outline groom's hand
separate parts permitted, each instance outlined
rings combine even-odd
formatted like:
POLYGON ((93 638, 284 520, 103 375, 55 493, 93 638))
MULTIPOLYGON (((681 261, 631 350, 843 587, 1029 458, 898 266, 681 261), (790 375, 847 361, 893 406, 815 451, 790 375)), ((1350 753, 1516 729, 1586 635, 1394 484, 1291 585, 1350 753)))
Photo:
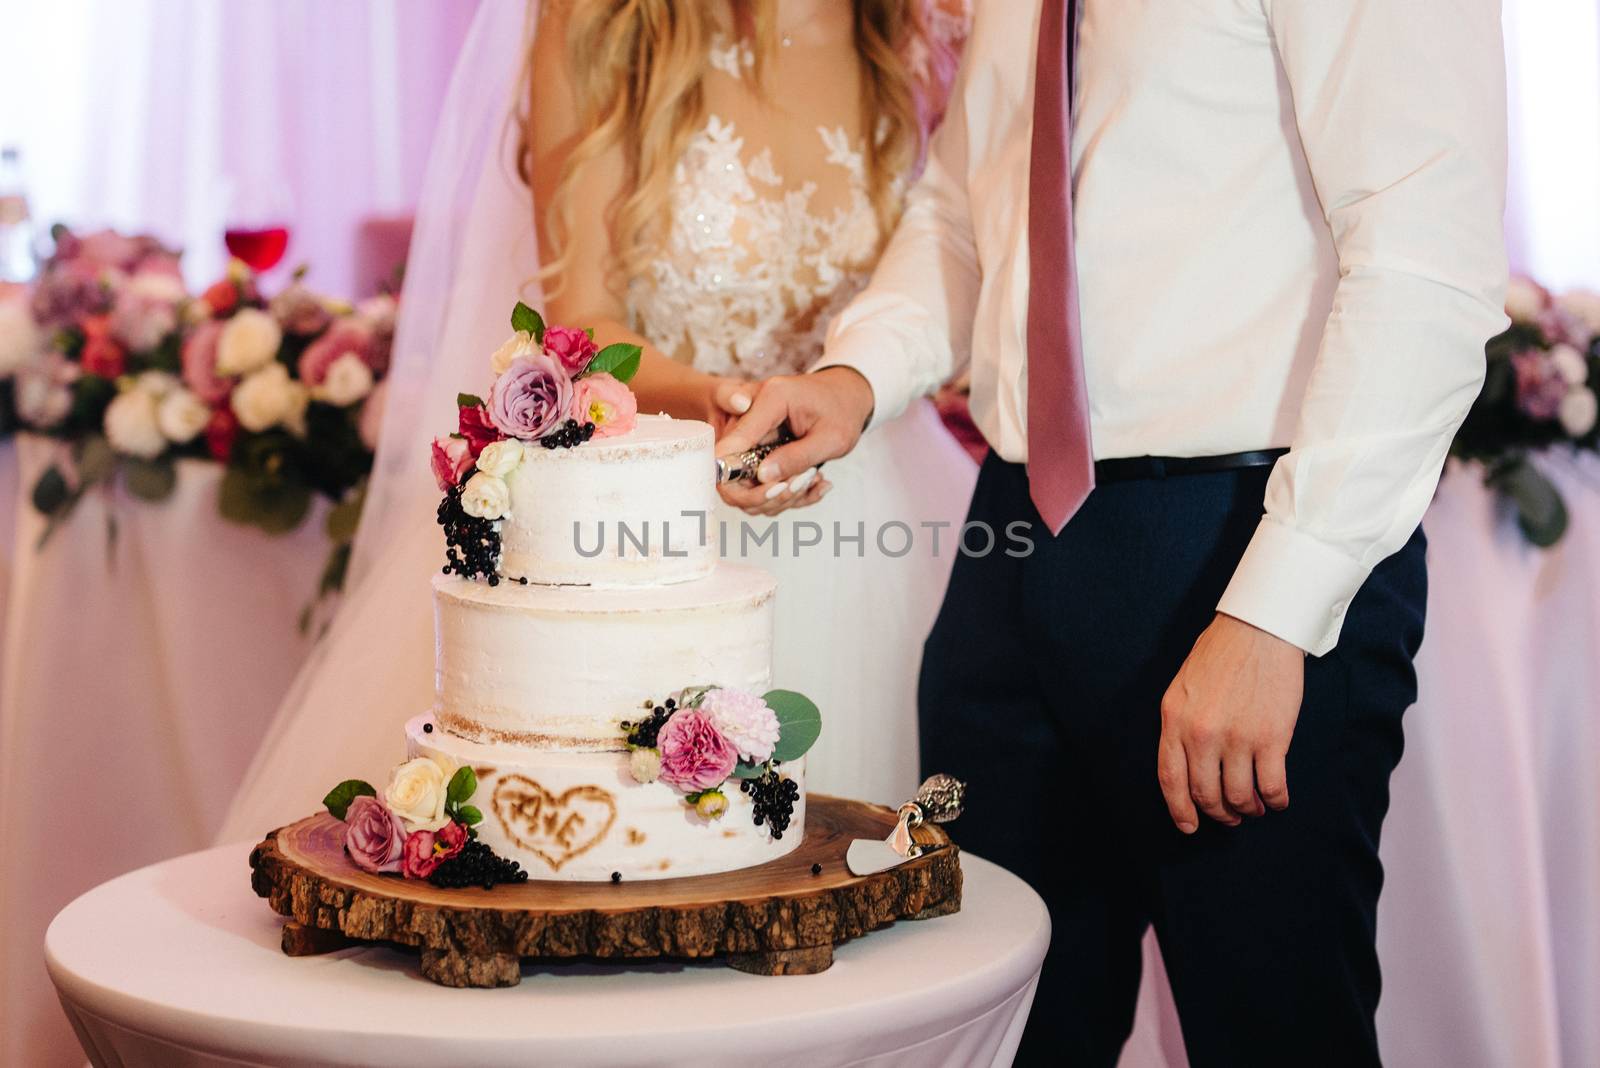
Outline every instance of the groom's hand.
POLYGON ((1281 810, 1290 803, 1284 764, 1303 697, 1305 655, 1295 646, 1233 617, 1219 614, 1202 634, 1163 699, 1157 777, 1174 823, 1187 835, 1198 830, 1197 810, 1230 827, 1239 824, 1243 816, 1261 816, 1269 808, 1281 810))
POLYGON ((859 439, 874 408, 873 390, 863 375, 847 367, 835 366, 804 375, 774 377, 763 382, 749 410, 734 422, 717 444, 718 457, 733 456, 771 439, 785 421, 798 439, 771 452, 758 468, 758 485, 731 483, 720 488, 728 504, 767 515, 797 502, 810 503, 805 486, 812 485, 818 465, 849 453, 859 439), (805 482, 790 494, 784 484, 790 480, 805 482))

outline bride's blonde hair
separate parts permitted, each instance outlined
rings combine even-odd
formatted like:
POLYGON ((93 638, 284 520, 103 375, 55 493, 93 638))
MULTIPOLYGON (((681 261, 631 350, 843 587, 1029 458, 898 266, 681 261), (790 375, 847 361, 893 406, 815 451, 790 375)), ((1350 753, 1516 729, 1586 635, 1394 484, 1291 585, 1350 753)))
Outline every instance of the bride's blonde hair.
MULTIPOLYGON (((558 255, 544 273, 559 276, 572 228, 570 193, 591 161, 620 145, 627 165, 628 186, 609 210, 616 271, 624 280, 641 274, 663 238, 669 213, 671 175, 689 139, 705 118, 703 81, 717 24, 712 5, 726 0, 568 0, 567 44, 584 134, 567 159, 551 202, 544 206, 547 229, 558 255)), ((879 133, 866 141, 868 192, 886 238, 896 220, 895 181, 920 159, 933 120, 930 87, 911 70, 912 42, 918 43, 933 82, 947 82, 954 65, 927 32, 924 0, 854 0, 854 39, 862 70, 861 129, 879 133)), ((753 46, 755 83, 760 86, 763 67, 777 49, 777 0, 731 0, 740 36, 753 46)), ((531 184, 532 163, 526 109, 533 105, 529 94, 524 94, 518 166, 523 182, 531 184)))

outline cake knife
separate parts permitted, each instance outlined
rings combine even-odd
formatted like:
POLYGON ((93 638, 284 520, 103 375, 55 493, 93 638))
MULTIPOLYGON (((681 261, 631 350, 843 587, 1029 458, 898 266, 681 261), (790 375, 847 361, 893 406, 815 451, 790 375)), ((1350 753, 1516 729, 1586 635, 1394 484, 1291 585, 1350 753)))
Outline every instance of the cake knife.
POLYGON ((944 774, 937 774, 927 779, 919 789, 915 799, 899 806, 897 824, 885 840, 856 839, 851 842, 846 855, 847 868, 858 877, 880 872, 946 847, 942 844, 923 845, 914 841, 912 831, 926 821, 941 824, 953 821, 963 812, 966 783, 944 774))
POLYGON ((793 442, 797 437, 785 422, 778 429, 776 439, 756 446, 737 455, 716 460, 716 483, 721 484, 731 482, 748 482, 753 484, 758 481, 757 472, 762 461, 772 452, 781 446, 793 442))

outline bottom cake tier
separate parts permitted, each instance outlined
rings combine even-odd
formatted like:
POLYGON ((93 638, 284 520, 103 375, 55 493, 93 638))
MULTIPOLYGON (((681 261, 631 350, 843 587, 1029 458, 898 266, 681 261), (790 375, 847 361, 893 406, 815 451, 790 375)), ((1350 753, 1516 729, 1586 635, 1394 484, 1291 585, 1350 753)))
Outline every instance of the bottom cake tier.
POLYGON ((624 879, 661 879, 718 873, 760 865, 793 851, 803 838, 805 811, 804 759, 783 766, 782 773, 796 782, 800 792, 788 829, 776 840, 767 827, 754 825, 751 799, 733 783, 724 788, 729 808, 718 820, 705 819, 683 801, 683 795, 664 783, 639 784, 630 773, 628 753, 552 751, 473 742, 443 731, 429 713, 406 723, 408 757, 426 756, 443 762, 473 766, 479 786, 470 803, 484 814, 478 834, 496 853, 519 862, 534 880, 605 881, 618 874, 624 879))

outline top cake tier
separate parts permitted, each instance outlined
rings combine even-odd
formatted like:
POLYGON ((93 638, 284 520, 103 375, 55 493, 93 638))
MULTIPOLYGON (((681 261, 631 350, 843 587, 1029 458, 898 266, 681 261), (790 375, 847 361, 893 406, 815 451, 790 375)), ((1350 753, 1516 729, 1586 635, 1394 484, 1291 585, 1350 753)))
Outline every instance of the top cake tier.
POLYGON ((710 575, 716 563, 715 543, 705 535, 715 501, 715 464, 712 428, 704 422, 641 415, 634 429, 620 436, 597 439, 572 449, 546 449, 535 443, 524 445, 524 457, 507 479, 511 510, 502 524, 501 575, 546 585, 633 586, 683 582, 710 575))

